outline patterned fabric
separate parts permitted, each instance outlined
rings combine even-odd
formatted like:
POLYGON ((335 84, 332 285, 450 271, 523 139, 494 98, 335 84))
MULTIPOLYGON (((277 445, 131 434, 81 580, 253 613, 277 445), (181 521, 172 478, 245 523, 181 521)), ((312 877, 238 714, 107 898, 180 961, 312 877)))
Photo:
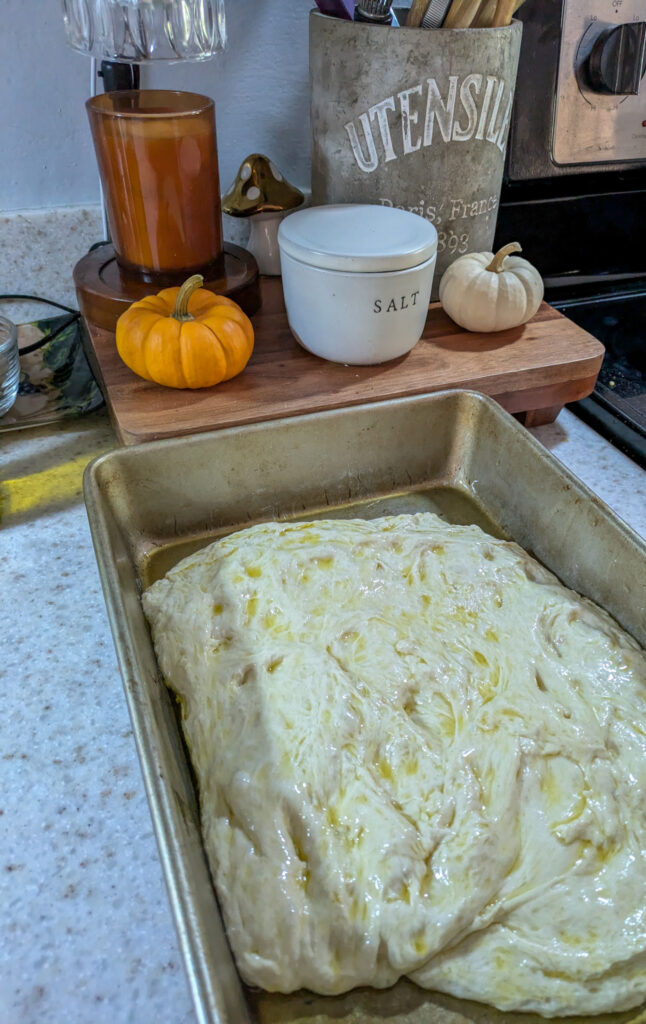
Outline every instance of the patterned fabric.
POLYGON ((14 405, 0 420, 0 432, 50 423, 63 419, 78 417, 97 409, 103 404, 103 398, 90 369, 83 349, 81 319, 75 320, 35 351, 23 352, 47 335, 52 334, 70 319, 69 313, 58 316, 34 321, 18 327, 21 372, 18 396, 14 405))

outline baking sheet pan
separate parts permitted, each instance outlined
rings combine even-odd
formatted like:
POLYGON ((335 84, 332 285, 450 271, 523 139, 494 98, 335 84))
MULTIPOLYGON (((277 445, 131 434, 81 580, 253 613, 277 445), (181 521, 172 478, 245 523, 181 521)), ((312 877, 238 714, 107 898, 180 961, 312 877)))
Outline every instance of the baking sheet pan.
MULTIPOLYGON (((173 700, 160 677, 140 600, 141 591, 185 555, 224 534, 267 519, 365 517, 425 510, 435 511, 454 523, 476 523, 494 535, 514 539, 574 589, 602 605, 644 646, 646 642, 644 595, 646 544, 490 398, 470 392, 454 391, 291 418, 118 450, 98 458, 85 470, 84 491, 95 549, 167 885, 198 1018, 204 1024, 362 1024, 366 1021, 386 1021, 390 1024, 507 1024, 542 1020, 531 1015, 504 1014, 485 1006, 421 990, 406 980, 385 991, 358 989, 344 996, 322 998, 306 992, 284 997, 251 990, 241 984, 225 936, 201 841, 196 791, 173 700)), ((646 1021, 644 1010, 588 1019, 596 1023, 646 1021)))

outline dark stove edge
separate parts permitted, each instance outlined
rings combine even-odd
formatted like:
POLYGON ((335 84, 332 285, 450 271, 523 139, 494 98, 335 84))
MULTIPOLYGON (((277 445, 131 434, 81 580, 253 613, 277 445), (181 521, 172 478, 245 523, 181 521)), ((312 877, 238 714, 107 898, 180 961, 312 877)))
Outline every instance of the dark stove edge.
POLYGON ((574 273, 544 278, 545 292, 545 300, 556 308, 564 310, 574 306, 590 304, 596 301, 619 301, 646 295, 646 269, 624 274, 607 274, 603 273, 588 275, 574 273))
POLYGON ((593 395, 578 402, 566 406, 566 408, 591 427, 620 451, 642 468, 646 470, 646 437, 636 430, 615 411, 609 411, 606 406, 593 395))
POLYGON ((646 167, 642 161, 632 166, 627 166, 621 170, 589 171, 572 175, 516 181, 506 177, 501 190, 501 205, 507 206, 521 203, 525 204, 574 200, 583 198, 619 196, 623 194, 646 191, 646 167))
POLYGON ((604 194, 585 193, 570 197, 537 202, 519 201, 510 204, 502 201, 499 208, 494 243, 495 249, 511 241, 517 241, 521 244, 525 258, 535 265, 543 277, 556 278, 572 276, 589 277, 608 275, 625 276, 644 270, 645 261, 641 225, 646 223, 646 189, 604 194))

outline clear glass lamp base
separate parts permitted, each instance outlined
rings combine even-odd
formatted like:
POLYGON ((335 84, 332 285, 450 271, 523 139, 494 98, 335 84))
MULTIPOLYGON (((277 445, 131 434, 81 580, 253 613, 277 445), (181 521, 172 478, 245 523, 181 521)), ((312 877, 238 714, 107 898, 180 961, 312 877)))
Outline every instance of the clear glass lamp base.
POLYGON ((100 60, 122 61, 132 63, 155 61, 202 61, 210 58, 226 46, 226 33, 224 0, 62 0, 64 25, 68 44, 77 51, 100 60))

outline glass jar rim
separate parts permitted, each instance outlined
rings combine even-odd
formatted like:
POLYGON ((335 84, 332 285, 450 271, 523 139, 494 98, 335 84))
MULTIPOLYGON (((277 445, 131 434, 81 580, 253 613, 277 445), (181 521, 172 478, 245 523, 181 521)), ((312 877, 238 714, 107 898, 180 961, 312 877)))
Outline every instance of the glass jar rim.
POLYGON ((199 116, 210 109, 214 108, 214 100, 208 96, 190 91, 149 89, 145 90, 122 90, 94 95, 86 101, 87 111, 109 117, 142 120, 162 119, 199 116), (127 108, 127 104, 143 98, 151 103, 152 110, 127 108), (154 109, 165 104, 170 108, 164 110, 154 109), (119 100, 119 106, 115 108, 115 100, 119 100), (177 104, 173 110, 173 103, 177 104))

